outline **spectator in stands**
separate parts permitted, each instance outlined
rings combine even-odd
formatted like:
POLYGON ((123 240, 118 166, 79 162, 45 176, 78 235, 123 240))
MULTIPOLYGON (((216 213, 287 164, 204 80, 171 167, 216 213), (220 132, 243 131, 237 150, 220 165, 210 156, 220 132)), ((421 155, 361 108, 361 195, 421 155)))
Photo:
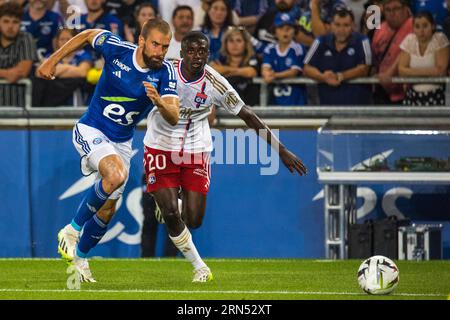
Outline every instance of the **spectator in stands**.
POLYGON ((133 43, 137 44, 141 29, 144 23, 150 19, 154 19, 156 17, 156 13, 154 7, 149 3, 143 3, 136 7, 134 15, 133 24, 125 24, 124 28, 125 36, 126 40, 133 43))
POLYGON ((450 40, 450 0, 446 0, 447 10, 447 16, 444 21, 443 26, 443 31, 449 40, 450 40))
POLYGON ((344 3, 340 0, 310 0, 311 29, 313 34, 315 38, 330 33, 330 26, 332 18, 332 14, 335 9, 339 7, 345 7, 344 3))
POLYGON ((184 36, 193 29, 194 17, 194 13, 191 7, 185 5, 176 7, 173 13, 172 18, 173 33, 169 47, 168 51, 166 54, 166 59, 180 59, 181 41, 184 36))
POLYGON ((312 32, 311 19, 310 0, 299 0, 298 4, 299 12, 299 17, 297 22, 298 24, 298 28, 296 36, 296 41, 301 44, 307 49, 313 42, 315 38, 312 32))
POLYGON ((209 8, 205 16, 205 19, 203 24, 201 30, 210 40, 210 61, 218 60, 219 52, 221 47, 222 41, 222 36, 229 26, 233 25, 232 18, 232 11, 230 6, 227 0, 211 0, 209 4, 209 8))
MULTIPOLYGON (((299 9, 296 5, 296 0, 275 0, 275 7, 269 8, 263 16, 258 20, 254 34, 255 38, 265 43, 275 43, 276 39, 273 33, 273 29, 275 17, 277 13, 288 13, 295 19, 297 19, 299 14, 299 9)), ((264 50, 264 48, 261 49, 264 50)))
POLYGON ((210 0, 173 0, 169 1, 159 0, 158 8, 159 12, 161 18, 168 22, 172 20, 173 13, 176 7, 184 5, 191 7, 195 13, 194 28, 199 29, 203 23, 205 13, 207 9, 208 4, 210 0))
POLYGON ((70 26, 75 25, 74 19, 82 14, 86 14, 88 11, 84 0, 47 0, 47 8, 52 11, 57 13, 62 16, 66 24, 70 26))
POLYGON ((124 25, 124 31, 126 40, 131 42, 136 43, 133 39, 133 41, 128 40, 133 33, 130 29, 135 30, 140 30, 140 28, 136 23, 136 10, 144 6, 145 4, 145 11, 152 10, 151 18, 156 17, 157 13, 156 11, 157 1, 139 0, 106 0, 104 7, 105 11, 117 17, 124 25))
POLYGON ((19 4, 12 2, 8 2, 0 5, 0 79, 5 80, 10 84, 4 85, 0 85, 0 106, 25 106, 25 100, 24 98, 25 90, 22 85, 14 85, 19 79, 27 78, 31 72, 33 61, 37 60, 35 43, 32 37, 29 33, 20 31, 21 20, 23 13, 22 8, 19 4))
MULTIPOLYGON (((64 105, 85 106, 86 102, 81 91, 86 83, 86 77, 88 72, 93 65, 92 55, 88 51, 84 49, 65 57, 57 66, 55 74, 56 80, 47 80, 37 77, 33 79, 33 106, 59 106, 64 105)), ((76 29, 63 28, 58 31, 54 42, 56 51, 77 34, 76 29)))
POLYGON ((38 59, 41 61, 47 55, 53 53, 53 41, 59 28, 62 27, 63 21, 60 15, 47 9, 47 5, 46 0, 29 0, 29 5, 22 18, 21 27, 22 31, 26 31, 31 34, 36 41, 38 59))
MULTIPOLYGON (((381 16, 379 17, 380 22, 382 22, 384 18, 382 12, 382 1, 384 0, 368 0, 364 6, 365 13, 362 17, 360 23, 360 29, 362 34, 366 35, 369 39, 371 43, 375 32, 376 28, 368 28, 368 27, 367 23, 369 18, 371 18, 374 13, 366 10, 371 6, 377 6, 379 7, 381 16)), ((372 20, 371 23, 376 22, 375 20, 372 20)))
POLYGON ((367 37, 359 33, 353 31, 354 17, 352 11, 341 7, 334 10, 331 26, 331 33, 316 39, 307 54, 305 60, 304 72, 306 76, 319 81, 319 100, 322 105, 359 105, 370 104, 370 87, 366 85, 359 85, 345 83, 345 81, 359 77, 367 76, 371 63, 371 57, 370 44, 367 37))
POLYGON ((245 103, 252 106, 259 104, 259 86, 254 84, 252 79, 258 75, 258 61, 254 53, 250 38, 250 34, 242 26, 238 27, 231 26, 223 36, 219 59, 213 61, 210 65, 217 71, 225 77, 236 90, 245 103))
POLYGON ((124 38, 124 28, 123 24, 117 17, 106 12, 103 7, 105 0, 85 0, 86 5, 88 10, 88 14, 82 14, 80 18, 80 24, 74 27, 80 31, 88 29, 102 29, 107 30, 123 38, 124 38))
POLYGON ((235 0, 233 4, 233 11, 236 12, 239 17, 237 25, 245 26, 248 32, 253 33, 256 27, 258 21, 265 13, 269 7, 269 0, 235 0))
POLYGON ((376 86, 374 97, 375 104, 401 104, 405 95, 402 84, 391 84, 391 78, 398 75, 398 65, 400 53, 400 43, 405 39, 407 35, 413 32, 413 21, 407 0, 383 0, 383 13, 385 17, 385 21, 381 24, 380 28, 375 31, 372 41, 372 50, 374 58, 374 74, 381 80, 381 85, 376 86))
POLYGON ((443 24, 446 17, 448 16, 446 0, 410 0, 410 6, 414 15, 423 11, 429 11, 432 15, 437 26, 441 27, 443 24))
POLYGON ((361 21, 364 15, 365 15, 366 9, 365 4, 369 2, 368 0, 343 0, 344 5, 353 12, 355 19, 354 26, 354 30, 361 33, 362 29, 361 28, 361 21))
MULTIPOLYGON (((293 41, 296 27, 296 22, 292 16, 288 13, 277 13, 274 23, 275 29, 275 35, 277 39, 277 44, 270 44, 265 48, 262 69, 262 73, 265 83, 272 84, 275 80, 296 78, 303 70, 304 48, 299 44, 293 41)), ((270 104, 275 105, 305 105, 307 100, 305 86, 297 84, 278 84, 273 85, 272 96, 270 104)))
MULTIPOLYGON (((104 6, 105 12, 109 13, 118 17, 124 23, 128 22, 129 18, 133 19, 134 14, 136 5, 137 7, 145 1, 143 0, 106 0, 104 6)), ((149 3, 148 1, 145 3, 149 3)))
MULTIPOLYGON (((428 77, 426 76, 437 77, 446 75, 449 62, 449 42, 446 36, 441 32, 436 32, 436 26, 432 14, 428 11, 424 11, 415 15, 414 20, 414 32, 406 37, 400 45, 401 50, 399 62, 399 76, 428 77)), ((408 87, 405 100, 402 102, 406 105, 419 105, 424 106, 441 105, 445 105, 445 94, 443 85, 437 84, 416 84, 408 87)))

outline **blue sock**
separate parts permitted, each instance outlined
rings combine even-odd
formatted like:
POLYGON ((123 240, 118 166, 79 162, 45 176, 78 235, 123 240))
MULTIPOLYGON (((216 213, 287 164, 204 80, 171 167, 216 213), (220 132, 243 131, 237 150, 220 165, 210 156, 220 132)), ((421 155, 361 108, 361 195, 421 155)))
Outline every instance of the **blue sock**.
POLYGON ((98 244, 98 243, 107 231, 107 223, 101 220, 97 215, 93 215, 93 217, 85 223, 82 235, 79 242, 77 246, 77 256, 85 259, 89 251, 98 244))
POLYGON ((99 180, 88 190, 79 207, 76 215, 71 222, 72 227, 77 231, 81 231, 85 223, 101 208, 108 198, 110 196, 103 189, 102 184, 102 180, 99 180))

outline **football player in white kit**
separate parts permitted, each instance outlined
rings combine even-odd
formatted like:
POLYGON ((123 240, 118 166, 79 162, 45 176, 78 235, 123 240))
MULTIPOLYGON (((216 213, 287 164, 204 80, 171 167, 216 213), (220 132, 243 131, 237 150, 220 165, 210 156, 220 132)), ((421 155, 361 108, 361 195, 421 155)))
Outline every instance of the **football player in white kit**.
POLYGON ((169 236, 175 245, 192 264, 194 268, 193 282, 206 282, 212 280, 212 273, 200 256, 192 240, 189 228, 198 228, 201 224, 205 213, 206 199, 210 183, 210 168, 209 157, 213 147, 208 117, 213 106, 223 107, 230 112, 244 120, 248 127, 255 129, 264 137, 269 144, 278 144, 278 153, 285 166, 293 173, 306 174, 307 170, 301 160, 283 146, 273 134, 265 123, 259 119, 251 109, 247 107, 227 80, 206 64, 209 54, 209 40, 202 32, 193 31, 184 36, 181 46, 181 60, 173 62, 177 76, 177 90, 180 101, 180 119, 176 125, 169 124, 156 109, 152 110, 147 119, 147 130, 144 140, 145 147, 144 162, 147 181, 147 191, 152 193, 161 211, 162 217, 167 227, 169 236), (180 187, 182 192, 182 204, 181 213, 178 204, 178 196, 180 187))

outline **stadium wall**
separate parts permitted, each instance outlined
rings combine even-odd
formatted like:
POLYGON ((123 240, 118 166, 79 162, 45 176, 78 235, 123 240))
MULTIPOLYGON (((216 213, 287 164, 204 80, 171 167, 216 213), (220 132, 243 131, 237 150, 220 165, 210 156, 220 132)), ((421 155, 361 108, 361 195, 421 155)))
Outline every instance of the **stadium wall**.
MULTIPOLYGON (((200 229, 192 231, 201 255, 209 257, 324 258, 323 188, 317 181, 316 168, 316 152, 317 132, 313 130, 286 130, 279 133, 285 145, 300 156, 309 169, 309 174, 305 177, 292 176, 281 164, 277 175, 260 175, 263 164, 213 164, 211 186, 204 223, 200 229)), ((0 143, 4 148, 0 168, 2 205, 0 209, 0 257, 57 257, 57 231, 71 219, 82 197, 83 193, 93 182, 93 176, 82 177, 79 170, 79 158, 72 144, 72 130, 45 130, 32 129, 28 130, 0 130, 0 143)), ((444 258, 450 258, 450 188, 446 186, 364 185, 358 187, 358 215, 360 219, 379 219, 395 213, 400 213, 419 222, 444 223, 444 258)), ((92 256, 115 257, 138 257, 140 253, 140 232, 142 224, 142 208, 140 203, 142 191, 142 140, 145 132, 139 130, 133 144, 136 153, 133 157, 130 177, 117 214, 110 223, 108 232, 100 245, 92 251, 92 256)), ((164 227, 160 226, 158 233, 157 256, 162 255, 165 238, 164 227)), ((215 146, 226 142, 215 140, 215 146)), ((215 131, 217 137, 223 132, 215 131)))

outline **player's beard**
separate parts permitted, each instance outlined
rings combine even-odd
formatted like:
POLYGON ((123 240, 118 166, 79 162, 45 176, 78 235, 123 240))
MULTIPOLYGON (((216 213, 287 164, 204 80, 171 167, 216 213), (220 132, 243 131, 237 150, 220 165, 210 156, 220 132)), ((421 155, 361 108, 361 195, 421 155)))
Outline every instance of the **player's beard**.
POLYGON ((151 69, 159 69, 162 67, 163 63, 163 59, 160 59, 156 56, 152 57, 146 54, 144 49, 143 53, 142 51, 143 59, 143 60, 147 67, 151 69))

